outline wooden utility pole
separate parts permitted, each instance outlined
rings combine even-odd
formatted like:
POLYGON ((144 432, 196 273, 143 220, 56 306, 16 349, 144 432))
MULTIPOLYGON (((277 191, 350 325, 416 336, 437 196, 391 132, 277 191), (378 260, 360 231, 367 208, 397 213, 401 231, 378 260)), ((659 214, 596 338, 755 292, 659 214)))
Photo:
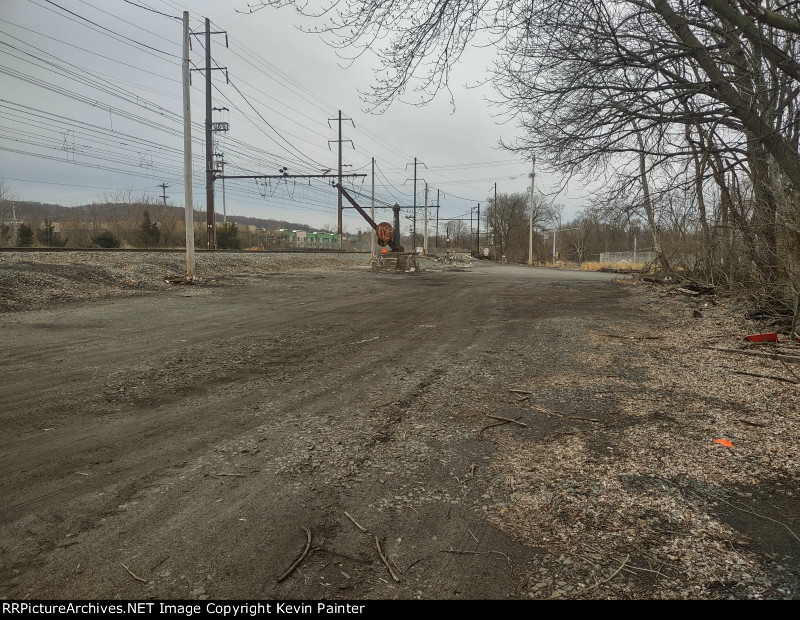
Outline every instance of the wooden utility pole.
POLYGON ((423 254, 427 255, 428 251, 428 189, 428 185, 426 181, 425 183, 424 213, 424 227, 423 250, 423 254))
POLYGON ((553 231, 553 239, 552 262, 554 266, 556 262, 556 243, 558 230, 560 225, 560 220, 559 222, 555 227, 553 231))
MULTIPOLYGON (((418 178, 417 174, 418 164, 421 164, 427 168, 427 166, 424 162, 420 162, 415 156, 414 160, 413 195, 413 203, 412 207, 413 211, 412 222, 413 220, 412 229, 412 236, 413 252, 416 253, 417 243, 416 237, 417 233, 417 216, 416 218, 417 210, 417 184, 418 178)), ((406 170, 407 168, 409 164, 406 164, 406 170)), ((405 180, 408 182, 409 178, 405 180)))
POLYGON ((167 197, 165 191, 169 186, 162 182, 163 183, 157 186, 158 187, 162 188, 162 196, 163 205, 167 206, 166 205, 166 201, 167 197))
MULTIPOLYGON (((494 186, 494 208, 497 209, 497 184, 495 181, 494 186)), ((487 239, 489 243, 493 246, 494 246, 494 234, 493 232, 490 236, 487 230, 487 239)), ((487 221, 487 228, 488 226, 488 219, 487 221)))
POLYGON ((184 193, 185 227, 186 267, 186 280, 193 280, 195 273, 194 237, 193 212, 192 181, 191 123, 190 86, 189 47, 189 11, 183 11, 183 54, 182 61, 184 140, 184 193))
POLYGON ((437 194, 436 217, 436 232, 435 243, 435 247, 438 255, 438 244, 439 218, 440 196, 440 191, 441 190, 437 189, 437 194))
MULTIPOLYGON (((371 159, 371 171, 372 175, 371 190, 371 216, 374 221, 375 219, 375 159, 373 156, 371 159)), ((374 248, 375 236, 370 234, 370 250, 371 254, 374 254, 374 248)), ((341 201, 341 195, 340 198, 341 201)))
POLYGON ((417 159, 415 156, 414 161, 414 185, 413 192, 414 190, 413 203, 413 223, 412 236, 413 252, 416 253, 416 223, 417 201, 417 159))
POLYGON ((206 177, 206 199, 207 221, 207 247, 212 250, 215 246, 214 205, 214 193, 213 182, 214 178, 213 159, 212 107, 211 86, 211 42, 210 19, 206 17, 205 22, 205 109, 206 113, 205 124, 206 177))
POLYGON ((215 69, 227 71, 222 67, 211 68, 211 34, 225 34, 227 47, 227 34, 223 31, 211 32, 210 27, 210 19, 205 18, 205 31, 197 33, 189 33, 195 36, 203 35, 204 39, 205 53, 205 69, 197 69, 205 72, 205 110, 206 114, 205 123, 206 183, 207 236, 207 247, 212 250, 215 245, 215 231, 214 186, 215 174, 213 156, 213 127, 211 90, 212 86, 211 79, 211 71, 215 69))
MULTIPOLYGON (((354 146, 352 140, 344 140, 342 134, 342 120, 350 121, 355 128, 354 121, 350 118, 344 118, 340 109, 337 118, 333 119, 327 119, 330 127, 330 121, 334 120, 338 121, 338 140, 329 140, 328 143, 330 149, 330 142, 338 142, 338 155, 337 178, 338 185, 342 187, 343 169, 343 142, 350 142, 354 146)), ((343 224, 343 209, 342 196, 341 192, 337 192, 337 206, 338 222, 337 229, 340 241, 340 249, 342 244, 343 224)))
POLYGON ((477 234, 476 238, 477 244, 477 253, 480 258, 480 203, 478 203, 477 210, 477 234))
MULTIPOLYGON (((342 113, 340 109, 338 112, 338 177, 337 182, 341 187, 342 181, 342 167, 343 163, 342 144, 342 113)), ((343 229, 343 212, 342 193, 337 191, 338 205, 338 231, 341 248, 343 229)))
POLYGON ((226 194, 225 191, 225 186, 224 167, 225 163, 224 159, 224 155, 220 160, 222 179, 222 186, 223 208, 223 224, 227 224, 226 194))
MULTIPOLYGON (((215 179, 220 177, 222 181, 223 219, 223 224, 227 223, 226 193, 225 188, 225 165, 224 152, 215 152, 214 155, 217 159, 219 170, 214 166, 215 179)), ((221 132, 227 132, 229 129, 229 123, 224 121, 219 122, 212 122, 212 132, 215 134, 221 132)), ((228 107, 214 107, 211 111, 229 112, 228 107)))
POLYGON ((533 226, 535 202, 534 201, 534 191, 535 169, 535 153, 533 157, 531 178, 530 199, 529 228, 529 250, 528 265, 532 265, 533 259, 533 226))

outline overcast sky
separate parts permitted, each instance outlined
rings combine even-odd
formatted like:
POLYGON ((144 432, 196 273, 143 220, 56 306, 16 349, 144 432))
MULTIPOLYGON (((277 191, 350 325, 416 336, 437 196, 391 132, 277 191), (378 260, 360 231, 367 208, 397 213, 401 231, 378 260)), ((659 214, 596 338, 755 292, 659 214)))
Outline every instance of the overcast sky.
MULTIPOLYGON (((429 204, 434 204, 440 191, 441 217, 469 217, 470 208, 485 204, 496 182, 499 193, 527 192, 531 161, 498 148, 499 139, 512 140, 517 130, 514 121, 500 124, 489 86, 470 87, 483 80, 492 56, 489 50, 472 50, 453 76, 454 112, 446 95, 421 108, 397 102, 382 114, 370 114, 357 92, 368 88, 378 64, 367 54, 348 68, 318 36, 299 31, 300 19, 293 11, 266 9, 251 15, 237 13, 234 8, 246 9, 246 1, 155 0, 0 0, 0 176, 21 199, 80 206, 123 190, 157 197, 162 183, 169 185, 166 193, 171 203, 183 206, 181 90, 181 22, 174 18, 189 10, 193 32, 201 32, 205 16, 213 21, 212 29, 228 31, 228 49, 223 35, 212 36, 212 55, 217 64, 228 69, 229 85, 222 71, 213 71, 213 106, 229 108, 214 118, 231 123, 229 133, 221 135, 217 150, 225 153, 227 174, 274 174, 285 165, 292 174, 318 174, 324 169, 336 169, 335 123, 327 124, 340 110, 356 124, 345 128, 345 171, 369 174, 371 156, 377 159, 376 192, 379 204, 412 203, 413 159, 418 157, 418 205, 424 202, 424 180, 430 185, 429 204)), ((323 180, 258 184, 253 180, 226 181, 227 214, 283 219, 320 227, 336 224, 336 195, 323 180)), ((195 205, 204 206, 203 155, 204 88, 202 72, 193 72, 192 107, 195 205)), ((587 203, 579 187, 572 187, 556 199, 566 205, 565 220, 587 203)), ((558 184, 558 178, 537 172, 537 192, 551 192, 558 184)), ((370 178, 353 181, 362 206, 369 206, 370 178)), ((193 38, 192 63, 204 66, 202 38, 193 38)), ((366 224, 351 210, 345 216, 345 228, 353 232, 366 224)), ((223 212, 222 184, 217 181, 216 211, 223 212)), ((380 219, 389 219, 389 212, 381 212, 380 219)))

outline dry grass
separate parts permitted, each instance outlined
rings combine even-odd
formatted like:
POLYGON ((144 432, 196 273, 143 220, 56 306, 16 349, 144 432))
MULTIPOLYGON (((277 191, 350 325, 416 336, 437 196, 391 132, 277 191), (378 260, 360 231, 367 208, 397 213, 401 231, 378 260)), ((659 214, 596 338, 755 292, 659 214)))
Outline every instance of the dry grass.
POLYGON ((587 261, 580 265, 580 270, 595 271, 603 269, 620 269, 640 271, 645 268, 645 263, 637 262, 623 261, 611 263, 612 262, 597 262, 587 261))

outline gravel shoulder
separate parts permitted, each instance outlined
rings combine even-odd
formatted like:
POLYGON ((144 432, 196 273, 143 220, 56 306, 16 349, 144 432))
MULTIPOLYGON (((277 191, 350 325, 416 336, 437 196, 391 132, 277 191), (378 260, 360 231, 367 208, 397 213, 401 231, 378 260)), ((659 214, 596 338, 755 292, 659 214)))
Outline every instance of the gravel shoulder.
MULTIPOLYGON (((173 286, 166 282, 164 278, 178 278, 186 274, 185 254, 178 252, 84 252, 77 250, 61 252, 0 252, 0 313, 48 307, 58 303, 137 296, 163 291, 173 286)), ((349 253, 213 253, 197 252, 196 257, 196 274, 208 287, 223 279, 228 284, 245 282, 250 278, 289 272, 327 271, 355 266, 369 266, 370 255, 349 253)))
POLYGON ((4 440, 0 455, 0 596, 7 598, 534 599, 794 599, 800 597, 800 458, 798 454, 799 365, 712 350, 704 347, 740 348, 742 335, 758 330, 726 299, 689 300, 671 291, 595 274, 476 263, 429 266, 422 274, 371 273, 364 255, 301 259, 214 255, 197 272, 209 278, 205 285, 186 287, 163 284, 163 275, 181 275, 180 257, 146 255, 95 258, 0 254, 4 388, 0 395, 4 440), (292 573, 281 579, 306 546, 305 527, 312 537, 309 553, 292 573), (118 279, 129 275, 140 283, 130 291, 118 279))

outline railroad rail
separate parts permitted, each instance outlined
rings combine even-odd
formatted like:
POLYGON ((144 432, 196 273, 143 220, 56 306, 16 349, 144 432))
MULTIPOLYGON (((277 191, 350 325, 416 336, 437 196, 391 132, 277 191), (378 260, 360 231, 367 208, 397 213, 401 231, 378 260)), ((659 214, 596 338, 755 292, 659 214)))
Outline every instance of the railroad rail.
MULTIPOLYGON (((78 252, 101 253, 109 252, 136 253, 185 253, 185 248, 91 248, 69 247, 0 247, 0 253, 9 252, 20 252, 24 253, 43 252, 49 253, 66 252, 78 252)), ((217 249, 195 249, 196 253, 248 254, 291 253, 314 254, 370 254, 370 251, 351 250, 301 249, 241 250, 217 249)))

